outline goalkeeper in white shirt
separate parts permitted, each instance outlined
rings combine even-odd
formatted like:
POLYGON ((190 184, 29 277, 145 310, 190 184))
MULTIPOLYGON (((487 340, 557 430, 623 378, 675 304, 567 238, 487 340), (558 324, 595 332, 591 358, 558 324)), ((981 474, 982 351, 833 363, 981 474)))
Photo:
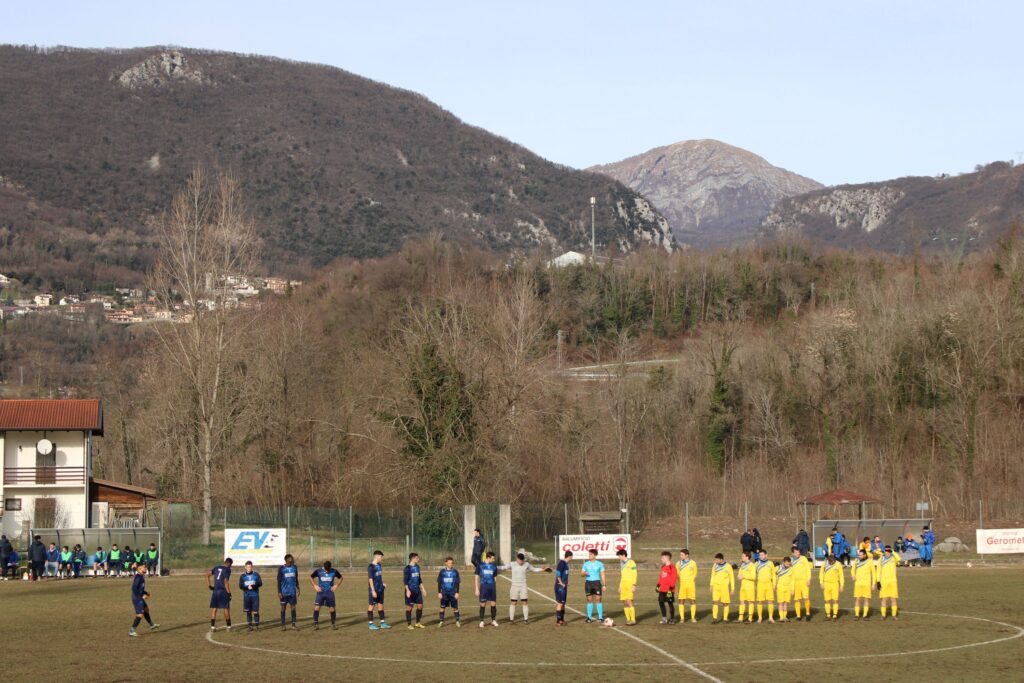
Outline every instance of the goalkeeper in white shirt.
POLYGON ((529 618, 528 591, 527 578, 529 573, 550 572, 551 568, 547 566, 539 568, 532 566, 525 558, 525 554, 520 552, 514 563, 498 566, 499 570, 508 571, 511 582, 509 613, 509 622, 515 622, 516 607, 521 601, 523 609, 523 621, 528 623, 529 618))

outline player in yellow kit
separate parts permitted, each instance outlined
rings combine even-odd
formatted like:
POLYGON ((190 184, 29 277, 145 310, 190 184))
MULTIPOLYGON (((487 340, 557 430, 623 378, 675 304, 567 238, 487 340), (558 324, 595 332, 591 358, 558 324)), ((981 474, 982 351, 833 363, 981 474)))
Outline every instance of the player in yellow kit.
POLYGON ((901 559, 899 555, 892 551, 891 545, 886 545, 882 557, 879 561, 877 578, 879 583, 879 591, 881 615, 884 621, 887 616, 887 604, 891 606, 893 620, 898 618, 898 600, 897 567, 901 559))
POLYGON ((776 575, 776 596, 778 603, 780 618, 780 622, 784 623, 788 621, 788 615, 789 605, 792 598, 794 586, 794 574, 792 566, 792 559, 788 556, 783 559, 782 564, 778 567, 776 575))
POLYGON ((844 573, 841 565, 836 562, 836 556, 829 554, 826 563, 822 565, 819 574, 819 581, 823 591, 823 599, 825 606, 826 619, 838 620, 839 606, 839 597, 845 585, 844 573))
POLYGON ((697 563, 689 558, 689 549, 682 549, 679 554, 679 559, 676 564, 679 579, 677 594, 680 618, 680 623, 685 623, 685 602, 690 602, 690 610, 691 622, 696 622, 696 579, 698 572, 697 563))
POLYGON ((629 557, 625 549, 619 549, 616 554, 621 564, 620 584, 619 589, 620 599, 623 603, 626 625, 636 625, 636 616, 634 603, 638 578, 638 569, 635 561, 629 557))
POLYGON ((712 608, 713 624, 719 623, 719 607, 722 606, 722 621, 728 622, 729 616, 729 606, 731 602, 731 597, 735 589, 735 578, 732 566, 726 563, 722 554, 718 552, 715 556, 715 562, 712 568, 710 582, 713 606, 712 608))
POLYGON ((769 623, 774 623, 775 587, 777 572, 775 564, 767 558, 767 552, 762 549, 755 564, 757 578, 756 589, 757 611, 757 622, 762 624, 764 607, 767 607, 769 623))
POLYGON ((754 605, 756 598, 756 584, 757 576, 755 563, 751 561, 751 553, 745 550, 742 554, 742 560, 737 572, 740 580, 739 603, 739 621, 743 623, 745 613, 747 616, 747 623, 753 623, 754 605))
POLYGON ((877 580, 877 573, 875 562, 870 558, 867 550, 862 548, 858 554, 858 558, 850 567, 851 577, 854 582, 855 618, 868 618, 872 590, 877 580))
POLYGON ((803 617, 804 621, 810 621, 811 610, 810 601, 810 586, 812 574, 812 565, 809 559, 803 556, 799 548, 794 545, 791 549, 792 553, 793 589, 793 601, 797 620, 801 620, 801 608, 803 608, 803 617))

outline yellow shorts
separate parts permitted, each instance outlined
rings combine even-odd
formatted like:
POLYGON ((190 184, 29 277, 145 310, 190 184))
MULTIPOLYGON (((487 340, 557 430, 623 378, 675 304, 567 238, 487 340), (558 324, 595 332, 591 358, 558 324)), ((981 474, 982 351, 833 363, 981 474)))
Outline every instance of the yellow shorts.
POLYGON ((774 591, 772 587, 763 587, 759 586, 757 589, 757 602, 770 602, 774 600, 774 591))
POLYGON ((730 604, 731 599, 728 587, 716 587, 712 587, 712 601, 723 604, 730 604))
POLYGON ((892 583, 882 583, 879 593, 879 598, 898 598, 898 584, 894 582, 892 583))
POLYGON ((872 590, 870 584, 862 586, 858 584, 854 588, 854 598, 865 598, 870 599, 872 590))
POLYGON ((790 589, 784 588, 780 588, 777 592, 777 602, 780 604, 787 604, 791 602, 793 591, 790 589))
POLYGON ((626 587, 620 587, 619 598, 622 601, 631 601, 635 599, 635 593, 632 586, 626 587))
POLYGON ((809 590, 807 584, 802 582, 798 582, 794 587, 793 592, 793 596, 794 600, 805 600, 809 599, 809 590))
POLYGON ((680 584, 678 588, 677 597, 678 600, 690 600, 695 601, 695 597, 696 591, 695 584, 691 583, 680 584))
POLYGON ((828 585, 823 587, 823 598, 825 602, 838 602, 839 598, 839 585, 829 586, 828 585))
POLYGON ((740 602, 754 602, 756 599, 755 586, 752 584, 741 585, 739 597, 740 602))

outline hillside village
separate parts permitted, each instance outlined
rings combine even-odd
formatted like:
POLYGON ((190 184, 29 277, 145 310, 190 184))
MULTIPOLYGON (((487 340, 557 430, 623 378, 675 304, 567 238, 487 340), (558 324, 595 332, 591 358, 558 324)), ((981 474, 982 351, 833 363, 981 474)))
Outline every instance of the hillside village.
MULTIPOLYGON (((157 321, 186 322, 191 321, 192 313, 185 304, 176 304, 168 308, 159 302, 156 292, 135 287, 114 287, 111 291, 82 293, 33 291, 14 278, 0 273, 0 320, 10 320, 31 315, 56 315, 68 320, 82 321, 90 310, 101 311, 106 322, 119 325, 127 325, 157 321)), ((228 307, 252 310, 260 309, 264 296, 286 295, 302 285, 302 281, 276 277, 250 277, 234 275, 225 278, 223 285, 229 292, 223 299, 228 307)), ((212 307, 216 304, 211 300, 206 304, 212 307)))

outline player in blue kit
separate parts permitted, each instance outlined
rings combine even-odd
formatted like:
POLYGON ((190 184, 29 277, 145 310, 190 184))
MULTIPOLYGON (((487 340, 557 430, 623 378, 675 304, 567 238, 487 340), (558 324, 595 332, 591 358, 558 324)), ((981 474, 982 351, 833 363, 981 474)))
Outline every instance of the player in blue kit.
POLYGON ((218 609, 222 610, 226 624, 226 630, 231 631, 230 603, 231 597, 230 586, 231 567, 234 561, 230 558, 226 558, 222 564, 215 567, 206 573, 208 588, 212 592, 210 604, 211 612, 211 631, 216 631, 216 618, 218 609))
POLYGON ((277 577, 277 586, 280 603, 280 622, 282 631, 286 630, 286 609, 289 605, 291 609, 291 626, 292 630, 298 630, 296 611, 297 600, 300 593, 298 577, 298 569, 294 563, 294 557, 290 554, 285 554, 285 564, 279 567, 277 577))
POLYGON ((445 621, 445 607, 452 607, 456 626, 461 627, 459 607, 460 575, 458 570, 454 568, 454 558, 450 556, 446 558, 444 567, 440 571, 437 579, 438 589, 438 596, 440 603, 440 618, 438 626, 443 628, 445 621))
POLYGON ((556 626, 565 626, 565 611, 567 599, 567 592, 571 567, 570 563, 574 554, 570 551, 566 551, 563 559, 558 562, 555 572, 555 587, 554 587, 556 606, 556 626))
POLYGON ((414 552, 409 554, 409 563, 404 569, 403 578, 407 627, 408 629, 425 628, 421 622, 423 609, 423 592, 421 572, 419 565, 419 555, 414 552), (412 621, 412 612, 414 606, 416 610, 415 626, 412 621))
POLYGON ((146 601, 150 596, 146 589, 145 576, 146 578, 146 570, 145 566, 139 566, 138 570, 133 580, 131 592, 135 618, 129 632, 129 636, 134 637, 137 635, 136 630, 142 619, 146 620, 151 630, 155 629, 159 626, 152 621, 146 601))
POLYGON ((390 625, 385 622, 384 600, 386 585, 383 579, 383 574, 381 564, 384 555, 382 551, 376 550, 373 555, 373 560, 368 566, 368 607, 367 614, 370 630, 391 629, 390 625), (374 623, 373 611, 376 606, 380 622, 379 626, 374 623))
POLYGON ((596 604, 599 622, 603 622, 603 594, 606 583, 605 578, 605 567, 597 558, 597 549, 589 549, 589 559, 583 563, 581 573, 585 580, 585 591, 587 599, 587 623, 591 623, 593 619, 593 612, 596 604))
POLYGON ((319 615, 321 606, 326 606, 329 610, 332 629, 336 629, 336 605, 335 594, 336 588, 342 583, 343 578, 340 572, 333 568, 331 561, 324 561, 323 565, 311 574, 310 579, 315 592, 315 597, 313 611, 313 631, 319 630, 319 615))
POLYGON ((497 610, 496 603, 496 579, 498 571, 495 559, 495 554, 491 551, 487 551, 484 560, 477 565, 475 577, 475 593, 479 600, 480 629, 485 626, 485 608, 490 606, 491 624, 495 628, 499 625, 496 619, 497 610))
POLYGON ((260 597, 259 590, 263 584, 261 577, 255 570, 251 561, 246 561, 245 566, 245 571, 239 578, 239 588, 243 593, 243 609, 246 613, 247 627, 248 631, 258 630, 260 622, 260 597))

